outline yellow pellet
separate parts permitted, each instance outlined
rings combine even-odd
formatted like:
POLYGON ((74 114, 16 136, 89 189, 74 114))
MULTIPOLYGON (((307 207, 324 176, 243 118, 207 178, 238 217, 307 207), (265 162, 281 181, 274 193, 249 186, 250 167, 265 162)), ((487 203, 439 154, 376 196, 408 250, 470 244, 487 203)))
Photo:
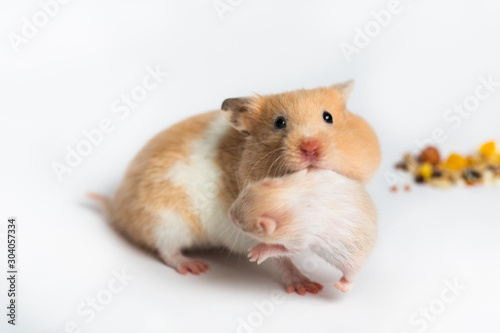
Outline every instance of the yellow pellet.
POLYGON ((419 167, 418 174, 420 174, 426 180, 431 178, 433 173, 433 167, 431 163, 425 162, 419 167))
POLYGON ((490 141, 482 145, 479 150, 481 154, 482 155, 487 157, 492 156, 496 153, 496 146, 494 141, 490 141))

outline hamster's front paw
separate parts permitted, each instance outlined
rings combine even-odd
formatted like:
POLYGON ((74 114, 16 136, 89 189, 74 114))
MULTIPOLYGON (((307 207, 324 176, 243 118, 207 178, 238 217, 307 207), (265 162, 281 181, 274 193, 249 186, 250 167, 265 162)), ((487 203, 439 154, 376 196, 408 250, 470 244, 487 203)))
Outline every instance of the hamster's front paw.
POLYGON ((261 243, 257 245, 250 248, 248 256, 251 262, 257 262, 257 264, 260 264, 270 257, 290 254, 290 251, 282 245, 274 244, 267 244, 261 243))
POLYGON ((261 264, 264 261, 269 257, 268 252, 268 245, 261 243, 257 245, 250 248, 249 251, 248 257, 251 262, 257 262, 257 264, 261 264))

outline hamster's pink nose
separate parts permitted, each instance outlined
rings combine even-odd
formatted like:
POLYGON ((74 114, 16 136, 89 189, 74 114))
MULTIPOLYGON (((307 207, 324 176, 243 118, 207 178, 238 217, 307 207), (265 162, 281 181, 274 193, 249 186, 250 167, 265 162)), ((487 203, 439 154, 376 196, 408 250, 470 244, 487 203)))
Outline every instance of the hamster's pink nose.
POLYGON ((300 147, 301 153, 307 157, 318 157, 319 155, 319 151, 320 143, 318 140, 312 139, 306 139, 301 143, 300 147))

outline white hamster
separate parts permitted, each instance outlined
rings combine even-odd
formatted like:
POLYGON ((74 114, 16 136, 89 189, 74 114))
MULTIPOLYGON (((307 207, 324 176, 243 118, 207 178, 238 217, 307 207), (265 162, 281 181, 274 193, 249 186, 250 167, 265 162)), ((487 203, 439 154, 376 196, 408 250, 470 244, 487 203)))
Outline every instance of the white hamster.
POLYGON ((376 222, 376 210, 370 197, 361 184, 329 170, 305 170, 279 178, 269 178, 247 185, 230 209, 230 215, 234 223, 250 236, 262 242, 249 250, 250 260, 260 263, 270 257, 289 256, 302 250, 309 249, 343 272, 343 277, 334 285, 343 292, 348 292, 355 277, 374 246, 377 233, 376 222))

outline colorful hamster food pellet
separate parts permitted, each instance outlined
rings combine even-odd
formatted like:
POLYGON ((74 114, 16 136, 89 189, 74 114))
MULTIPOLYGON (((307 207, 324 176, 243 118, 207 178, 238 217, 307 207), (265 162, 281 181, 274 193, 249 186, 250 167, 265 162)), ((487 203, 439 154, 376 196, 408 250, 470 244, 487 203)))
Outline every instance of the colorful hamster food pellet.
MULTIPOLYGON (((481 184, 489 184, 500 185, 500 153, 496 147, 495 142, 491 141, 481 146, 476 154, 465 156, 456 153, 450 154, 447 158, 443 160, 437 148, 433 147, 427 147, 417 156, 407 153, 400 162, 396 164, 396 169, 401 170, 410 174, 415 182, 421 184, 427 184, 435 187, 446 188, 456 185, 467 185, 471 186, 481 184)), ((395 192, 398 188, 394 187, 390 189, 395 192)))

